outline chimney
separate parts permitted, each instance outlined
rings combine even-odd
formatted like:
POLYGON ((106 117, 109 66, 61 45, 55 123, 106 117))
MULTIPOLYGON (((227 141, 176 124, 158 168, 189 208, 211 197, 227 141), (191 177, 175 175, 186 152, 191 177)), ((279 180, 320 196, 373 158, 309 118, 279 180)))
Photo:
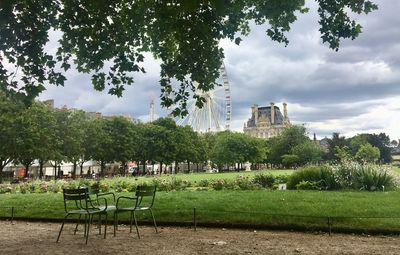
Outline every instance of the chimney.
POLYGON ((288 120, 287 105, 286 103, 283 103, 284 117, 285 120, 288 120))
POLYGON ((258 119, 258 105, 256 104, 255 103, 252 107, 252 112, 254 115, 255 121, 255 125, 257 125, 258 119))
POLYGON ((270 103, 271 107, 271 124, 274 125, 275 119, 275 110, 274 103, 272 102, 270 103))

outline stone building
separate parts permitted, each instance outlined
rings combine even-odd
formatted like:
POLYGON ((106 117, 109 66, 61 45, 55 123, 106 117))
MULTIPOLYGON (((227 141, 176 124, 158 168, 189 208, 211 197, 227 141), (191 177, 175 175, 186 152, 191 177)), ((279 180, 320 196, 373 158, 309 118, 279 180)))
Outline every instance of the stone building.
POLYGON ((283 116, 278 106, 271 102, 270 106, 266 106, 260 107, 257 105, 253 105, 251 108, 251 116, 245 124, 244 122, 244 133, 248 134, 255 137, 264 138, 268 138, 276 136, 282 133, 284 129, 291 125, 288 117, 287 108, 287 104, 283 102, 283 116))

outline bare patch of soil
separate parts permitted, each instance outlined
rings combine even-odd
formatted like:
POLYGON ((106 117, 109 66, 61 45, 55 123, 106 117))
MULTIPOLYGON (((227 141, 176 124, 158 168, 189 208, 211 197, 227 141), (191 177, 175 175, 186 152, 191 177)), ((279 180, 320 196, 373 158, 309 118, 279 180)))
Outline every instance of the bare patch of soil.
POLYGON ((0 254, 91 254, 95 255, 108 254, 235 254, 399 254, 400 248, 400 238, 389 236, 369 236, 334 234, 330 236, 326 234, 320 234, 277 231, 265 231, 199 228, 195 231, 189 228, 167 227, 159 227, 159 234, 155 233, 154 228, 146 226, 140 226, 141 240, 133 233, 129 233, 129 226, 120 226, 115 238, 112 233, 112 226, 108 227, 107 239, 103 239, 96 228, 92 226, 88 245, 85 245, 82 229, 75 235, 73 235, 74 224, 66 224, 59 243, 55 242, 61 224, 49 223, 16 222, 0 221, 0 254))

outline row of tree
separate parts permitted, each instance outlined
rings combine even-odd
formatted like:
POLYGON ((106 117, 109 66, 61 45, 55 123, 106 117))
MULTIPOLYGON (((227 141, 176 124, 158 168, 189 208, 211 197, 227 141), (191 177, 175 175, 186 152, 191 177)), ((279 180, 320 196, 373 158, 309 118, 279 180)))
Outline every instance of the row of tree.
POLYGON ((316 141, 309 138, 304 127, 300 126, 292 126, 284 131, 281 135, 267 140, 251 137, 245 134, 226 131, 217 133, 197 134, 190 126, 182 127, 176 125, 174 121, 168 118, 161 118, 151 123, 143 123, 135 124, 129 119, 124 117, 102 118, 89 118, 84 111, 52 108, 42 102, 36 102, 27 108, 22 103, 3 96, 0 100, 0 175, 6 165, 11 162, 22 164, 26 170, 26 176, 30 167, 36 159, 39 163, 39 177, 43 176, 43 165, 50 161, 54 168, 54 176, 56 176, 58 168, 62 162, 73 162, 72 176, 76 175, 78 166, 82 174, 83 164, 91 159, 99 162, 101 174, 104 174, 106 164, 116 162, 120 163, 121 174, 126 174, 128 162, 135 161, 142 164, 146 170, 146 164, 159 164, 161 170, 175 162, 175 167, 182 163, 187 164, 187 170, 196 165, 196 170, 207 162, 221 170, 225 168, 243 168, 243 163, 250 162, 255 169, 261 164, 267 164, 277 167, 291 167, 326 160, 333 161, 351 157, 369 161, 375 161, 379 158, 382 162, 390 162, 390 138, 384 134, 361 134, 348 139, 336 133, 328 141, 328 145, 325 149, 316 141))
POLYGON ((237 133, 225 132, 214 135, 210 134, 200 135, 189 126, 183 127, 177 126, 173 120, 168 118, 161 118, 151 123, 143 123, 135 124, 128 118, 123 117, 103 118, 89 118, 85 112, 80 110, 56 109, 37 101, 27 108, 22 104, 9 98, 3 97, 0 101, 0 174, 8 163, 20 163, 25 167, 25 176, 36 159, 39 163, 39 177, 43 176, 43 170, 45 163, 50 162, 54 168, 54 177, 58 172, 58 168, 64 161, 73 163, 72 177, 76 175, 78 166, 82 170, 84 163, 90 160, 98 160, 102 174, 104 174, 106 163, 119 162, 121 166, 121 174, 126 174, 128 162, 133 161, 139 162, 143 165, 157 163, 161 166, 183 163, 187 163, 188 169, 195 164, 203 164, 210 160, 220 167, 225 164, 237 162, 262 162, 266 156, 263 140, 237 133))
POLYGON ((376 134, 359 134, 350 138, 343 137, 338 133, 333 133, 332 138, 328 140, 328 150, 325 159, 332 160, 339 160, 349 158, 362 159, 368 161, 379 161, 382 163, 388 163, 392 161, 391 148, 397 146, 397 142, 395 140, 391 141, 389 136, 384 133, 376 134))

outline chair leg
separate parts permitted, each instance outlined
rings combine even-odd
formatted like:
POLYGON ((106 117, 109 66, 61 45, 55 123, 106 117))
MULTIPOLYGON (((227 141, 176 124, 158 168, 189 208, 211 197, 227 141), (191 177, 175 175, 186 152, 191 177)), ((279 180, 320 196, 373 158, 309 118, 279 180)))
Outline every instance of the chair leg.
POLYGON ((101 227, 102 219, 101 214, 99 214, 98 225, 99 231, 99 235, 101 235, 101 227))
MULTIPOLYGON (((105 224, 104 235, 104 239, 106 239, 107 225, 108 215, 106 212, 105 217, 105 224)), ((101 224, 100 227, 101 229, 101 224)))
POLYGON ((58 242, 62 231, 65 223, 66 218, 70 215, 68 213, 64 218, 60 229, 59 234, 57 238, 56 243, 58 242))
POLYGON ((78 227, 80 223, 81 217, 83 215, 79 214, 78 222, 77 222, 74 232, 74 234, 75 236, 78 229, 78 227))
POLYGON ((88 239, 89 235, 90 227, 91 224, 93 219, 93 215, 88 215, 88 224, 87 229, 86 240, 86 244, 88 243, 88 239))
POLYGON ((157 234, 158 232, 158 231, 155 219, 154 215, 151 208, 149 209, 151 214, 151 215, 153 219, 155 230, 157 234))
POLYGON ((138 228, 137 219, 136 218, 135 211, 133 211, 133 215, 135 223, 137 233, 139 240, 140 238, 140 236, 138 228))
POLYGON ((113 221, 114 225, 113 223, 114 227, 114 238, 116 235, 116 229, 117 215, 117 211, 114 211, 114 223, 113 221))
POLYGON ((114 213, 114 238, 116 236, 116 232, 118 220, 118 215, 116 210, 114 213))
POLYGON ((85 214, 85 218, 84 231, 84 237, 86 237, 87 233, 87 227, 88 219, 88 215, 85 214))

